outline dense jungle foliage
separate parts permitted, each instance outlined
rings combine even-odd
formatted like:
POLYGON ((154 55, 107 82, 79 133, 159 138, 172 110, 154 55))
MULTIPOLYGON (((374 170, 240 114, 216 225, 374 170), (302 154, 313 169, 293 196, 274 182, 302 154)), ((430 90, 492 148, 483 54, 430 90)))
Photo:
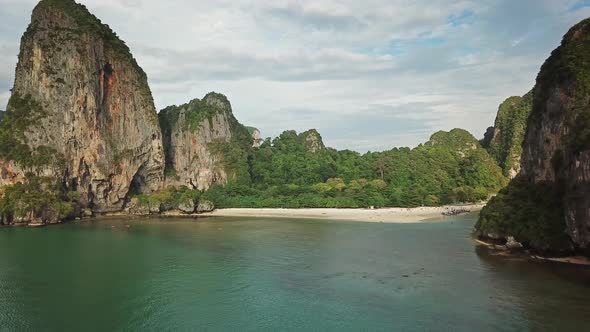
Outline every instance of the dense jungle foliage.
POLYGON ((483 201, 502 188, 507 181, 499 167, 473 136, 464 130, 456 129, 449 132, 439 132, 433 135, 430 141, 413 149, 407 148, 397 148, 383 152, 370 152, 363 154, 348 150, 340 151, 324 147, 319 134, 314 130, 299 134, 294 131, 286 131, 273 140, 267 139, 258 149, 253 149, 247 159, 242 159, 243 167, 248 167, 249 171, 246 175, 234 178, 227 186, 217 186, 204 193, 204 197, 212 201, 220 208, 237 207, 275 207, 290 208, 313 207, 341 207, 352 208, 373 206, 378 207, 390 206, 401 207, 434 206, 453 203, 483 201))

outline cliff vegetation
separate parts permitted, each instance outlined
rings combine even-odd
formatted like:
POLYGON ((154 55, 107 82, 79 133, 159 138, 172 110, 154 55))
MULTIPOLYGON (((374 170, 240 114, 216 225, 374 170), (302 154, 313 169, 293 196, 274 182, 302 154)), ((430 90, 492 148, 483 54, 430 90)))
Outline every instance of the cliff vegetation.
POLYGON ((287 208, 314 207, 345 207, 350 208, 374 206, 378 207, 389 206, 406 207, 429 206, 461 202, 473 202, 485 200, 508 182, 502 175, 501 170, 473 136, 464 130, 457 129, 447 133, 443 132, 436 133, 429 142, 414 149, 403 148, 382 152, 371 152, 363 154, 347 150, 339 151, 324 146, 318 133, 314 130, 299 134, 294 131, 286 131, 274 140, 267 139, 259 148, 254 150, 249 159, 250 184, 231 182, 226 186, 215 186, 203 196, 216 203, 217 207, 283 207, 287 208))
POLYGON ((483 210, 475 233, 480 237, 504 240, 512 236, 527 247, 538 250, 555 252, 590 251, 590 182, 590 87, 590 18, 574 26, 564 37, 562 42, 542 66, 533 92, 532 111, 528 119, 523 148, 521 173, 483 210))
POLYGON ((0 224, 9 224, 17 222, 34 223, 56 223, 64 219, 76 217, 79 205, 78 201, 80 197, 79 193, 75 192, 68 192, 64 191, 60 183, 53 178, 43 177, 39 177, 32 174, 27 174, 25 181, 19 182, 12 186, 7 186, 0 189, 0 224))
POLYGON ((501 167, 505 176, 512 178, 515 177, 521 168, 520 163, 522 152, 522 145, 524 141, 527 121, 532 109, 532 98, 533 94, 532 91, 522 97, 515 96, 507 99, 500 105, 495 122, 494 126, 491 130, 491 135, 484 146, 501 167))
POLYGON ((57 156, 57 151, 47 146, 40 146, 33 149, 28 146, 25 133, 28 128, 40 126, 40 120, 44 118, 47 114, 40 104, 33 100, 30 95, 22 96, 18 93, 14 93, 9 100, 8 107, 9 111, 0 122, 0 159, 7 161, 12 161, 16 163, 21 167, 30 169, 50 164, 57 156))

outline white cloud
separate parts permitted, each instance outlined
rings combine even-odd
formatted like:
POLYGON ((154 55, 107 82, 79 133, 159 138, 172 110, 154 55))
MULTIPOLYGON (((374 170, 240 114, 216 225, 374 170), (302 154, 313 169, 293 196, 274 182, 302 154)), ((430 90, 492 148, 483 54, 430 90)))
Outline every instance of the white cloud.
MULTIPOLYGON (((573 0, 502 0, 498 1, 452 0, 321 0, 289 0, 267 1, 241 0, 80 0, 104 22, 108 24, 125 40, 148 75, 157 107, 183 103, 214 90, 228 95, 238 118, 244 123, 259 127, 265 135, 276 135, 286 129, 304 130, 313 127, 319 129, 330 146, 362 150, 374 150, 421 143, 434 131, 462 127, 479 136, 492 124, 498 104, 508 96, 527 92, 532 87, 538 69, 569 27, 590 13, 573 0)), ((36 0, 0 0, 0 109, 6 103, 12 80, 20 36, 25 29, 36 0)))

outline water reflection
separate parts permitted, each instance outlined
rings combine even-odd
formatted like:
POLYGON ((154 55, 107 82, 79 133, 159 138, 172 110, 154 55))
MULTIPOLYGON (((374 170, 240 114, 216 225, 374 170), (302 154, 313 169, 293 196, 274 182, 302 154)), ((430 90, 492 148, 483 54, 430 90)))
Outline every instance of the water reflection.
POLYGON ((477 246, 475 251, 487 271, 487 280, 495 287, 498 300, 514 302, 505 304, 520 309, 533 330, 568 331, 577 331, 590 330, 590 322, 587 318, 589 311, 587 304, 590 287, 590 268, 565 264, 548 262, 534 262, 527 259, 501 256, 485 247, 477 246))

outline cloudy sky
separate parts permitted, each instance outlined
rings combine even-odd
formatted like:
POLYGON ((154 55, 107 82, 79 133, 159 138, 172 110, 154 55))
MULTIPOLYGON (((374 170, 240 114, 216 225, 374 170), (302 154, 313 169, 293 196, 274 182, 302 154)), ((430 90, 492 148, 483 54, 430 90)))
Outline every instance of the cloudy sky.
MULTIPOLYGON (((558 44, 569 27, 590 15, 590 0, 299 0, 165 0, 79 0, 104 22, 108 24, 127 42, 138 61, 147 73, 158 109, 173 104, 181 104, 212 91, 224 93, 230 98, 236 115, 242 123, 260 128, 265 136, 275 136, 286 129, 304 130, 316 127, 330 146, 361 151, 390 149, 395 146, 414 146, 427 140, 434 131, 462 127, 480 137, 494 119, 498 104, 508 96, 525 94, 533 85, 535 77, 543 61, 558 44)), ((0 0, 0 109, 4 109, 12 85, 20 37, 26 28, 36 0, 0 0)))

